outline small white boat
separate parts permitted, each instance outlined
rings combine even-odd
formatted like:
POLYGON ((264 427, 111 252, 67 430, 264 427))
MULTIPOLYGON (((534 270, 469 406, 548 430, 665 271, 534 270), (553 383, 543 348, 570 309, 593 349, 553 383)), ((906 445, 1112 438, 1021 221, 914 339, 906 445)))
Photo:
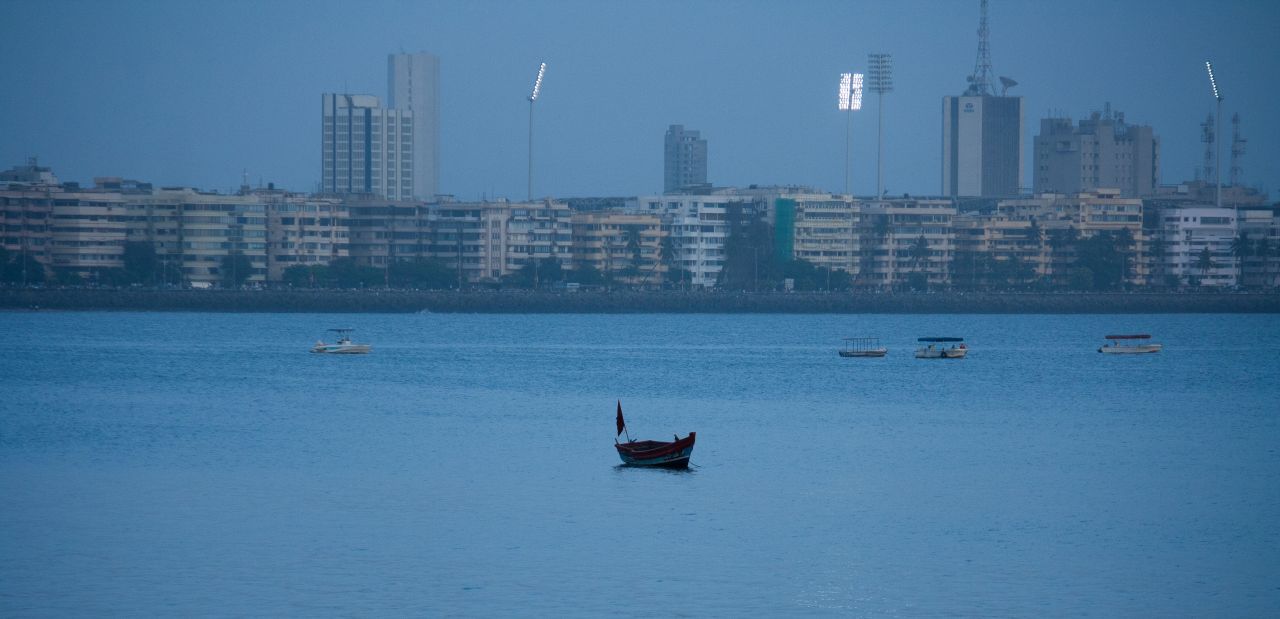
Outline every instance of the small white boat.
POLYGON ((367 344, 359 344, 353 343, 350 337, 350 332, 354 329, 346 328, 336 328, 328 330, 337 333, 337 339, 336 343, 326 343, 322 340, 317 342, 309 352, 315 353, 338 354, 368 354, 371 350, 371 346, 367 344))
POLYGON ((915 351, 915 358, 928 359, 934 358, 949 359, 965 358, 967 351, 967 347, 964 343, 963 338, 953 337, 924 337, 918 339, 922 346, 915 351))
POLYGON ((1097 352, 1109 354, 1134 354, 1154 353, 1162 351, 1162 345, 1157 343, 1142 343, 1142 341, 1150 339, 1150 334, 1136 334, 1132 335, 1108 335, 1104 338, 1111 341, 1099 348, 1097 352), (1127 343, 1130 341, 1138 341, 1134 343, 1127 343))
POLYGON ((838 351, 840 357, 884 357, 887 353, 887 349, 879 343, 878 338, 843 338, 845 343, 843 348, 838 351))

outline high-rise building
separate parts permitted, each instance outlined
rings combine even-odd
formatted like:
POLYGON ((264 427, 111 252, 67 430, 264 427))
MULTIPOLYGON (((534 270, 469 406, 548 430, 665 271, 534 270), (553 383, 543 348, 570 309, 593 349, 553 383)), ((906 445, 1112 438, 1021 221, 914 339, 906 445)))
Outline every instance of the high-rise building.
POLYGON ((406 199, 413 198, 430 199, 438 193, 438 162, 439 124, 438 107, 439 85, 439 57, 421 52, 393 54, 388 56, 388 108, 412 111, 413 129, 412 151, 414 155, 412 169, 413 192, 402 196, 406 199))
POLYGON ((1023 169, 1022 138, 1024 121, 1022 97, 984 95, 943 97, 943 149, 942 192, 948 196, 1010 197, 1018 194, 1023 169))
POLYGON ((684 125, 671 125, 665 134, 664 155, 664 193, 679 192, 687 188, 707 185, 707 140, 700 138, 700 132, 685 130, 684 125))
POLYGON ((415 160, 413 112, 407 109, 383 109, 378 98, 372 95, 322 94, 322 194, 371 194, 394 200, 410 199, 417 193, 414 181, 414 164, 415 160))
POLYGON ((989 46, 986 0, 982 0, 979 32, 979 47, 974 73, 968 77, 969 86, 961 96, 948 96, 943 98, 943 146, 942 193, 947 196, 998 197, 1016 196, 1019 192, 1023 163, 1022 139, 1024 122, 1022 97, 1006 96, 1008 88, 1016 85, 1017 81, 1000 76, 1001 91, 996 95, 989 46))
POLYGON ((1155 195, 1159 181, 1159 140, 1150 126, 1129 125, 1125 123, 1123 113, 1113 113, 1108 105, 1103 113, 1094 112, 1089 119, 1081 120, 1076 127, 1070 118, 1056 118, 1042 119, 1040 133, 1035 137, 1033 186, 1036 193, 1074 193, 1104 188, 1118 189, 1125 197, 1139 197, 1155 195))

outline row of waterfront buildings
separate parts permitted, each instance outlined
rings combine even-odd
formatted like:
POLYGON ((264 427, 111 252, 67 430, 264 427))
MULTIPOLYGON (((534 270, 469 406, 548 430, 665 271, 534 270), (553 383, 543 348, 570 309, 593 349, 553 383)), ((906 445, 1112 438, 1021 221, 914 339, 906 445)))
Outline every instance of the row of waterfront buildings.
POLYGON ((343 257, 376 269, 397 261, 437 258, 455 271, 459 287, 497 283, 536 260, 553 259, 568 271, 593 269, 633 285, 658 286, 676 272, 687 286, 710 288, 719 285, 735 230, 766 229, 768 238, 750 237, 753 268, 797 259, 849 274, 857 288, 884 290, 925 283, 934 288, 960 285, 980 260, 985 265, 1017 264, 1025 277, 987 284, 1066 286, 1076 262, 1078 241, 1104 233, 1127 238, 1125 283, 1131 286, 1199 286, 1273 288, 1280 284, 1280 205, 1267 205, 1262 195, 1230 192, 1224 208, 1213 208, 1213 187, 1201 182, 1169 188, 1150 198, 1125 197, 1117 190, 1046 194, 990 201, 911 197, 877 199, 835 195, 797 187, 751 187, 625 198, 477 202, 393 200, 370 195, 303 194, 248 186, 233 194, 151 185, 117 178, 98 178, 91 189, 57 181, 49 168, 31 164, 0 174, 0 238, 11 259, 30 256, 52 273, 73 273, 89 281, 123 265, 124 248, 129 241, 150 244, 163 262, 177 267, 184 284, 222 284, 224 256, 242 253, 252 265, 251 284, 279 283, 290 266, 324 265, 343 257))

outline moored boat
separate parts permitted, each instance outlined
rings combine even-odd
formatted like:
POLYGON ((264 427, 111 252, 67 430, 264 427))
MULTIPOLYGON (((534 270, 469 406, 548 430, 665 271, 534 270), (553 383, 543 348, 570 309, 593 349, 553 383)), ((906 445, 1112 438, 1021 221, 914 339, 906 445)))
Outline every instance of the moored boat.
POLYGON ((1158 343, 1150 343, 1144 342, 1152 337, 1148 334, 1133 334, 1131 335, 1106 335, 1105 339, 1109 340, 1107 344, 1099 348, 1097 352, 1109 354, 1134 354, 1154 353, 1162 351, 1162 345, 1158 343))
POLYGON ((881 345, 878 338, 868 337, 861 337, 859 338, 843 338, 845 344, 838 352, 840 357, 884 357, 887 353, 887 348, 881 345))
POLYGON ((367 344, 359 344, 353 343, 350 337, 350 333, 354 329, 346 328, 334 328, 328 330, 337 332, 337 342, 329 344, 319 340, 309 351, 313 353, 336 354, 368 354, 371 350, 371 346, 367 344))
POLYGON ((936 358, 949 359, 964 358, 968 352, 963 338, 957 337, 922 337, 917 340, 922 344, 915 352, 915 358, 936 358))
MULTIPOLYGON (((628 442, 619 444, 615 438, 615 446, 623 463, 628 466, 683 469, 688 467, 693 447, 696 440, 696 432, 690 432, 684 439, 675 434, 674 440, 669 442, 649 440, 633 441, 627 434, 628 442)), ((616 427, 619 435, 627 431, 621 408, 620 401, 617 406, 616 427)))

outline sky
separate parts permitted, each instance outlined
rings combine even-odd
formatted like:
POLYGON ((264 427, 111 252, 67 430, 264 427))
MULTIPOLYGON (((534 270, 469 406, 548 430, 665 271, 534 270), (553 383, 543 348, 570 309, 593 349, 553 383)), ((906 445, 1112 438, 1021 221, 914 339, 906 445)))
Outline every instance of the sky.
MULTIPOLYGON (((540 61, 549 65, 534 115, 534 195, 560 197, 649 195, 662 192, 662 138, 670 123, 700 131, 709 144, 709 180, 717 186, 789 184, 840 192, 844 187, 845 117, 836 109, 839 73, 865 71, 868 52, 893 53, 895 91, 883 96, 885 192, 935 196, 941 192, 941 98, 962 93, 977 52, 978 0, 824 1, 416 1, 138 1, 4 0, 0 5, 0 170, 37 156, 62 179, 89 184, 94 176, 118 176, 156 183, 226 191, 248 180, 304 192, 317 188, 320 172, 320 96, 327 91, 386 95, 386 56, 399 51, 424 51, 440 56, 440 190, 463 200, 526 197, 529 94, 540 61)), ((1018 80, 1026 115, 1024 185, 1030 186, 1030 150, 1041 119, 1053 114, 1080 119, 1109 103, 1131 123, 1152 125, 1161 140, 1162 184, 1193 179, 1203 154, 1199 125, 1215 108, 1203 61, 1212 60, 1224 100, 1224 122, 1238 112, 1247 146, 1242 183, 1280 194, 1280 114, 1274 113, 1280 81, 1280 3, 1262 1, 1094 0, 1059 2, 989 0, 990 47, 994 72, 1018 80)), ((875 193, 877 99, 871 96, 853 118, 853 193, 875 193)))

